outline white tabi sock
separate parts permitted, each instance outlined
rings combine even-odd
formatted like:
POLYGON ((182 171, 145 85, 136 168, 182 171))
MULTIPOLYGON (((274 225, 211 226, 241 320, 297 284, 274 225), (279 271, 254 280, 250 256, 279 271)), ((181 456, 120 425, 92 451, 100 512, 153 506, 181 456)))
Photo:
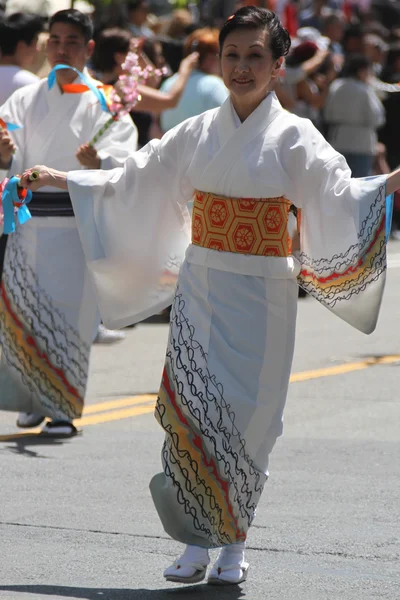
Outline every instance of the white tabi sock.
POLYGON ((243 542, 223 547, 219 554, 217 559, 210 573, 209 578, 214 579, 219 579, 231 583, 238 583, 244 579, 244 573, 247 573, 248 565, 244 560, 245 548, 245 543, 243 542))
POLYGON ((184 578, 191 578, 199 569, 207 567, 210 561, 208 550, 198 546, 187 545, 185 551, 179 558, 175 560, 173 564, 164 571, 164 577, 171 576, 178 576, 184 578))

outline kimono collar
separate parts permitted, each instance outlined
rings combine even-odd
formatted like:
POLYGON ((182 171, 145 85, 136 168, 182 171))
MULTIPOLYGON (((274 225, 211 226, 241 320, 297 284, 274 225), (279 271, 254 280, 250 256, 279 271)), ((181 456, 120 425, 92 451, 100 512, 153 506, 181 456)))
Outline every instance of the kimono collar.
POLYGON ((258 132, 262 130, 270 123, 284 110, 276 96, 275 92, 271 92, 249 116, 245 121, 241 122, 234 108, 230 97, 228 97, 220 109, 218 115, 218 130, 220 141, 222 145, 228 142, 235 130, 240 129, 240 135, 253 131, 258 132))
MULTIPOLYGON (((233 108, 230 98, 228 98, 217 112, 209 111, 211 118, 215 118, 219 141, 219 148, 213 157, 207 164, 202 175, 202 179, 207 182, 208 189, 216 193, 221 179, 232 166, 234 162, 242 157, 247 145, 251 143, 260 136, 264 136, 267 129, 276 118, 285 112, 272 91, 244 122, 240 122, 236 113, 233 108)), ((204 129, 205 142, 208 136, 208 125, 204 129)))

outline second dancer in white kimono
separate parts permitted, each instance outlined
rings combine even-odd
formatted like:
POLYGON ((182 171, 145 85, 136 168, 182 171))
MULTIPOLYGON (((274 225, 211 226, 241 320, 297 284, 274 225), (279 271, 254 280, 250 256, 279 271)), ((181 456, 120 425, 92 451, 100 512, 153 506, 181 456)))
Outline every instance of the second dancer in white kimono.
POLYGON ((244 544, 268 475, 269 454, 282 430, 282 417, 286 399, 294 347, 298 280, 312 296, 353 326, 367 333, 374 329, 383 292, 386 266, 386 228, 391 212, 387 195, 400 186, 400 173, 367 179, 353 179, 345 161, 324 139, 311 123, 283 110, 272 90, 291 40, 273 13, 267 10, 250 7, 240 9, 223 27, 220 36, 222 74, 231 96, 222 107, 188 120, 130 157, 123 168, 107 173, 60 172, 38 165, 39 181, 29 185, 30 169, 23 175, 23 185, 35 189, 49 182, 70 192, 89 269, 96 288, 103 319, 112 326, 120 326, 148 315, 169 302, 178 268, 179 275, 173 303, 165 367, 155 414, 166 435, 162 452, 163 472, 153 478, 150 491, 164 527, 171 536, 187 545, 183 555, 163 573, 169 581, 191 583, 204 579, 209 561, 208 548, 223 547, 207 581, 219 584, 237 583, 246 578, 248 565, 244 560, 244 544), (190 244, 187 203, 194 199, 190 244), (300 251, 296 251, 298 227, 300 231, 300 251))
MULTIPOLYGON (((51 186, 35 195, 30 205, 34 218, 9 236, 0 295, 0 410, 23 411, 16 423, 22 427, 36 426, 48 416, 51 420, 44 427, 45 434, 68 436, 77 433, 72 420, 81 416, 87 384, 90 350, 99 322, 96 300, 88 274, 69 196, 51 186)), ((51 87, 47 78, 16 91, 0 109, 0 118, 20 126, 13 134, 14 154, 11 139, 3 132, 0 139, 0 162, 4 159, 11 175, 20 173, 33 162, 44 162, 56 168, 77 169, 88 166, 106 169, 122 166, 129 153, 136 150, 137 132, 129 116, 114 124, 101 139, 95 150, 85 145, 109 119, 92 92, 65 93, 63 87, 77 77, 72 69, 57 70, 55 86, 51 87)), ((47 54, 52 68, 61 63, 82 71, 93 49, 92 26, 89 17, 72 8, 56 13, 50 20, 47 54)))

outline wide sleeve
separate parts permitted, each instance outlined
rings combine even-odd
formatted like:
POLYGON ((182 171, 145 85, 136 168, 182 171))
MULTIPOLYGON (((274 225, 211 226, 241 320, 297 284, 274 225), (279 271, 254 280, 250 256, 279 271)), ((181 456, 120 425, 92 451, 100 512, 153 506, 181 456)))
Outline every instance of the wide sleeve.
POLYGON ((307 292, 338 316, 364 333, 371 333, 376 326, 385 283, 386 267, 386 244, 391 222, 392 210, 392 197, 386 197, 386 175, 353 179, 345 159, 332 148, 310 122, 305 121, 291 132, 282 148, 282 161, 289 178, 290 199, 301 209, 300 230, 300 254, 301 270, 298 282, 307 292))
MULTIPOLYGON (((105 134, 100 137, 99 141, 95 144, 98 154, 101 159, 101 168, 106 170, 115 168, 123 165, 128 156, 137 150, 138 138, 138 134, 137 129, 129 115, 126 115, 111 125, 105 134)), ((109 114, 102 112, 94 130, 91 136, 92 138, 99 130, 110 118, 109 114)))
POLYGON ((68 186, 89 271, 96 290, 99 309, 106 326, 119 328, 141 320, 160 311, 172 302, 178 272, 190 239, 190 219, 186 204, 191 199, 193 191, 186 176, 185 160, 181 159, 191 153, 185 147, 184 141, 178 142, 175 129, 170 131, 162 140, 154 140, 126 160, 124 167, 106 171, 76 171, 68 173, 68 186))

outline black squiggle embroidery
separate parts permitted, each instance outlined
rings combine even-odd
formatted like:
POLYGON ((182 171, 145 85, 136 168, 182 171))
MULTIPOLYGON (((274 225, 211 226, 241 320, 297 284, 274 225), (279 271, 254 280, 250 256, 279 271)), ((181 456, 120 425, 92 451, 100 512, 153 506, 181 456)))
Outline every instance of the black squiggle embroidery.
MULTIPOLYGON (((381 186, 375 199, 371 206, 368 214, 362 222, 358 236, 358 243, 352 245, 346 252, 334 255, 330 258, 321 258, 315 259, 302 252, 300 256, 300 261, 303 268, 319 277, 327 277, 334 273, 343 273, 350 267, 354 266, 366 252, 375 236, 385 214, 385 186, 381 186)), ((312 279, 308 281, 300 275, 298 279, 299 285, 311 295, 327 307, 332 309, 337 303, 347 301, 352 297, 361 293, 372 283, 378 280, 386 269, 386 242, 382 241, 368 260, 368 265, 364 265, 357 276, 338 284, 333 280, 330 286, 319 287, 318 282, 314 283, 312 279)))
MULTIPOLYGON (((32 336, 40 349, 57 369, 61 370, 69 383, 76 389, 80 398, 85 396, 89 363, 90 345, 83 341, 76 330, 68 324, 64 315, 53 303, 49 295, 43 290, 35 273, 30 266, 26 254, 20 247, 17 230, 10 242, 7 252, 7 259, 3 279, 6 296, 23 324, 25 336, 32 336)), ((19 373, 22 383, 51 416, 53 411, 60 411, 71 418, 78 416, 77 407, 66 397, 60 391, 20 345, 12 332, 6 325, 5 314, 0 311, 0 337, 4 359, 10 367, 19 373)))
MULTIPOLYGON (((195 330, 184 313, 185 302, 178 288, 171 312, 172 324, 166 360, 166 367, 169 380, 179 398, 179 403, 194 435, 200 435, 208 448, 207 453, 215 460, 222 478, 228 481, 230 501, 234 506, 236 514, 240 514, 245 531, 249 527, 254 518, 257 505, 267 477, 258 471, 247 454, 245 442, 235 424, 235 414, 224 398, 223 386, 209 371, 207 365, 207 355, 200 344, 195 338, 195 330), (201 381, 201 387, 196 386, 196 377, 201 381), (237 450, 233 450, 232 443, 235 439, 237 450), (210 410, 211 405, 215 414, 211 417, 210 410)), ((184 506, 186 513, 193 516, 193 527, 206 536, 211 546, 218 546, 234 542, 226 533, 223 513, 210 487, 199 476, 199 465, 187 450, 182 450, 179 445, 179 437, 165 420, 166 408, 159 397, 156 409, 160 423, 167 434, 167 442, 163 449, 164 467, 165 474, 177 489, 177 501, 184 506), (208 499, 213 511, 212 516, 204 511, 204 496, 208 499), (191 474, 179 459, 186 460, 190 464, 191 474)))

